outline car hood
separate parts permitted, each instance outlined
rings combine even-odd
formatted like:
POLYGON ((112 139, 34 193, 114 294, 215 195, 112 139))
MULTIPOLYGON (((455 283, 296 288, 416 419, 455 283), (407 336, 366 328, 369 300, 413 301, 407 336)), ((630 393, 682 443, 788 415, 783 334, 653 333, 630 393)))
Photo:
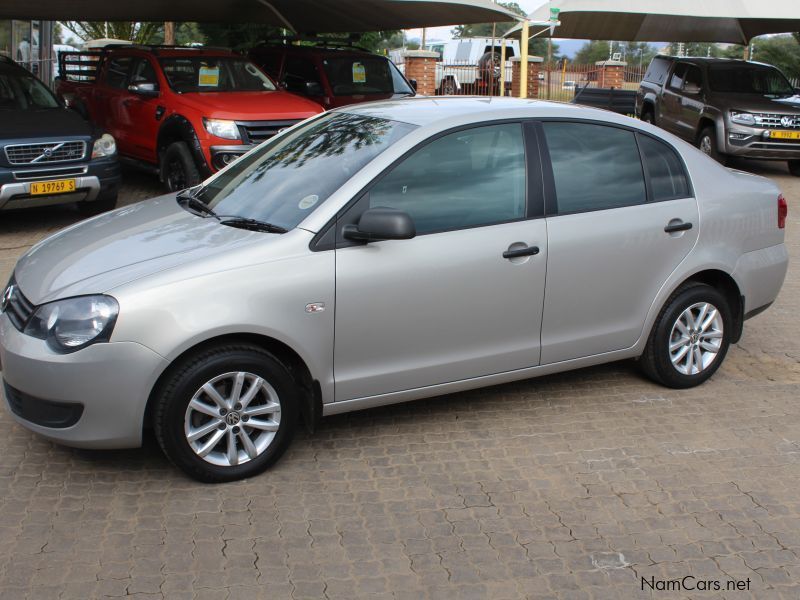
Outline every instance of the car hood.
POLYGON ((222 225, 214 218, 206 218, 190 213, 178 205, 174 195, 167 195, 116 210, 79 223, 48 238, 31 248, 19 261, 15 269, 15 278, 21 290, 32 303, 38 304, 70 296, 105 292, 121 285, 170 268, 220 255, 227 251, 250 245, 267 243, 278 235, 249 231, 222 225))
POLYGON ((800 113, 800 96, 796 95, 788 98, 776 99, 769 98, 755 94, 720 94, 713 99, 710 103, 721 107, 750 112, 757 112, 800 113))
POLYGON ((321 106, 311 101, 283 91, 255 91, 253 92, 195 92, 181 94, 181 101, 207 117, 223 119, 240 120, 266 120, 303 119, 323 112, 321 106))
POLYGON ((0 110, 0 120, 3 124, 2 131, 4 140, 17 138, 26 139, 43 138, 56 139, 60 137, 87 137, 92 135, 93 127, 74 110, 63 108, 54 108, 52 109, 26 110, 0 110))

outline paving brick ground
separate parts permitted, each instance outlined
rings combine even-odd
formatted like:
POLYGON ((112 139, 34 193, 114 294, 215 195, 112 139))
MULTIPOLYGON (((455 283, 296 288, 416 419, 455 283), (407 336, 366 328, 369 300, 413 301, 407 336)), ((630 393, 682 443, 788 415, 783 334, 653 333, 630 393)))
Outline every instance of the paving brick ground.
MULTIPOLYGON (((772 309, 747 323, 743 338, 713 380, 698 389, 679 392, 658 387, 641 378, 632 364, 623 363, 325 420, 317 435, 300 434, 283 460, 264 476, 235 484, 211 486, 190 482, 166 462, 151 439, 141 451, 93 452, 62 448, 39 439, 0 414, 0 598, 80 599, 127 596, 144 599, 372 598, 800 598, 800 267, 800 183, 779 166, 742 164, 779 181, 790 201, 788 243, 793 262, 780 299, 772 309), (722 591, 642 591, 642 577, 659 587, 665 580, 687 577, 686 583, 721 582, 722 591), (725 591, 727 581, 749 583, 749 591, 725 591)), ((5 281, 18 255, 39 238, 77 220, 77 212, 52 210, 0 216, 0 277, 5 281)), ((153 179, 129 173, 123 202, 133 202, 158 192, 153 179)))

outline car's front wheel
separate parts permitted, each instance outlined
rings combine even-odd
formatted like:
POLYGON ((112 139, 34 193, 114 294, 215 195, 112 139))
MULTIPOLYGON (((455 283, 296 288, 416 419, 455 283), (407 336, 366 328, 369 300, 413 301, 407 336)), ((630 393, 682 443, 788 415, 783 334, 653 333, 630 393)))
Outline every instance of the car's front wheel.
POLYGON ((173 368, 157 392, 154 414, 154 426, 157 439, 168 458, 189 476, 204 482, 224 482, 257 475, 277 460, 289 445, 297 422, 297 387, 290 373, 276 357, 256 346, 245 344, 232 344, 207 349, 184 360, 173 368))
POLYGON ((640 362, 641 367, 646 375, 655 381, 671 388, 687 388, 696 386, 706 381, 720 366, 729 348, 732 325, 732 317, 729 305, 724 295, 711 286, 700 283, 690 283, 680 288, 669 298, 655 322, 640 362))
POLYGON ((168 192, 176 192, 199 184, 201 180, 200 172, 193 158, 188 146, 185 142, 174 142, 167 147, 164 153, 162 164, 162 177, 168 192))
POLYGON ((723 165, 727 163, 727 156, 719 152, 717 144, 716 129, 712 126, 706 126, 701 132, 697 140, 697 147, 704 153, 723 165))

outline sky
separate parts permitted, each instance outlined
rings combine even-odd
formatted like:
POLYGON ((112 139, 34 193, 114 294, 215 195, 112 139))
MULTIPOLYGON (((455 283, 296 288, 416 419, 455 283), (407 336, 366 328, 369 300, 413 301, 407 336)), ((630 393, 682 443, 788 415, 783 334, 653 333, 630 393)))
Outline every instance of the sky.
MULTIPOLYGON (((446 40, 451 38, 450 31, 454 28, 452 27, 435 27, 427 29, 427 39, 431 40, 435 39, 446 40)), ((528 13, 532 12, 540 6, 546 3, 541 0, 516 0, 520 7, 528 13)), ((408 38, 422 38, 422 29, 410 29, 405 31, 408 38)))

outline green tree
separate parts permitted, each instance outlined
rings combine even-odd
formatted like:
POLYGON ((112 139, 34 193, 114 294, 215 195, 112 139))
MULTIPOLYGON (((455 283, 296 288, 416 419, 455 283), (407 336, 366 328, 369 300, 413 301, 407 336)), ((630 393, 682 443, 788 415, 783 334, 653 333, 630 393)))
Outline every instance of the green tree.
POLYGON ((236 24, 222 23, 202 23, 198 25, 199 32, 204 36, 206 45, 231 48, 235 50, 247 50, 266 40, 276 38, 284 35, 285 30, 267 25, 255 23, 236 24))
MULTIPOLYGON (((487 37, 491 39, 494 25, 495 36, 499 37, 505 32, 517 23, 512 21, 512 22, 485 23, 456 26, 451 32, 454 38, 487 37)), ((515 2, 498 2, 499 5, 521 16, 526 16, 525 11, 515 2)))
POLYGON ((572 61, 577 64, 594 64, 599 61, 608 60, 610 53, 621 52, 621 46, 619 42, 614 42, 611 51, 608 41, 595 40, 587 42, 579 49, 572 61))
POLYGON ((773 65, 780 69, 790 79, 800 78, 800 43, 794 35, 780 35, 778 36, 765 36, 754 39, 751 43, 752 59, 756 61, 773 65))
MULTIPOLYGON (((62 21, 63 26, 83 41, 105 38, 110 38, 129 41, 140 44, 152 43, 157 38, 159 31, 163 29, 163 23, 122 21, 113 22, 93 21, 62 21)), ((163 39, 163 31, 160 38, 163 39)))

